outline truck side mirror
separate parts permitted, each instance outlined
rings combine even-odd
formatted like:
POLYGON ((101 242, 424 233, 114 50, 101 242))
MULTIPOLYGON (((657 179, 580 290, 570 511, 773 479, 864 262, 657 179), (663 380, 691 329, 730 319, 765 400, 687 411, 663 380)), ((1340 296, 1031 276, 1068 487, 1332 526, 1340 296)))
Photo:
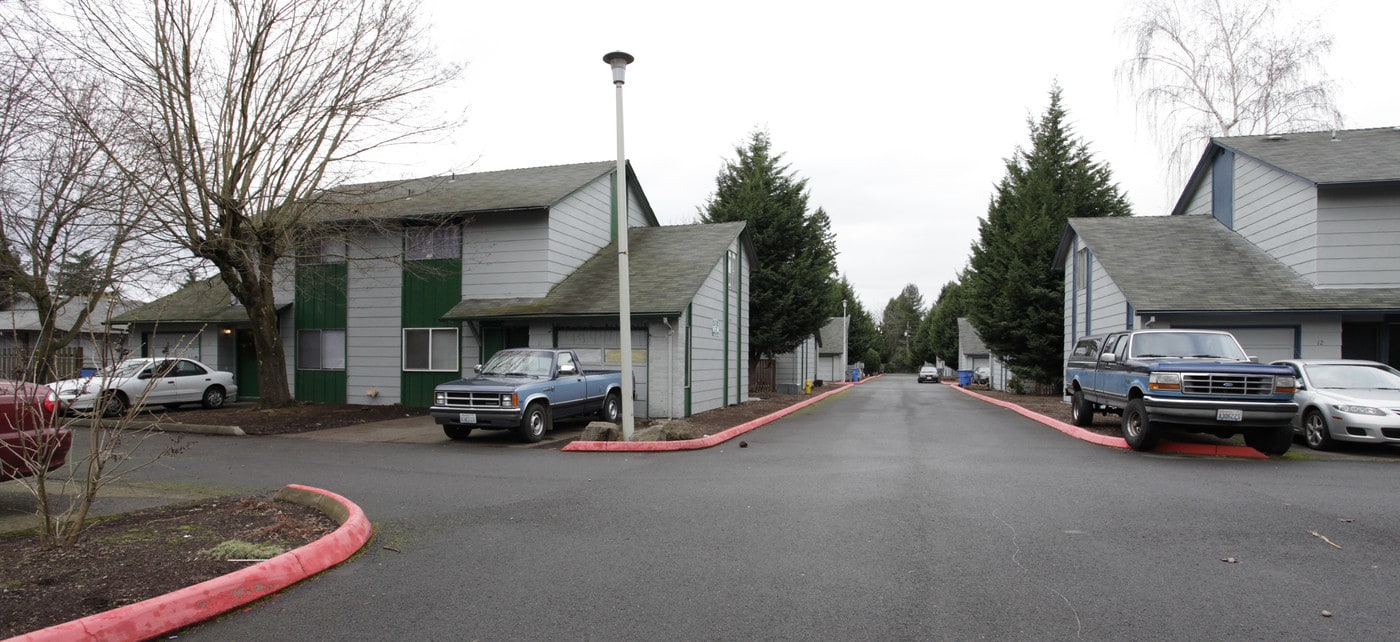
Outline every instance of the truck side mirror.
POLYGON ((1118 360, 1115 353, 1106 353, 1099 356, 1099 361, 1107 363, 1114 363, 1118 360))
POLYGON ((474 368, 474 372, 478 374, 482 372, 482 364, 476 364, 474 368))
POLYGON ((564 364, 559 366, 557 376, 573 376, 578 374, 578 370, 576 366, 572 364, 564 364))

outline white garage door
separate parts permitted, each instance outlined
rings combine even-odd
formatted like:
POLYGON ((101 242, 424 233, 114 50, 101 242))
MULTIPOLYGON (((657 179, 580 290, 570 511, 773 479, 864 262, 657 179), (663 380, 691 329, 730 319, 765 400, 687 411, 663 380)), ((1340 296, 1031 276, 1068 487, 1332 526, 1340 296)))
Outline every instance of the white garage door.
MULTIPOLYGON (((575 350, 585 367, 621 368, 620 333, 615 329, 558 329, 557 334, 558 347, 575 350)), ((634 416, 647 417, 647 375, 648 341, 647 332, 643 330, 634 330, 631 335, 634 382, 637 398, 634 416)))
POLYGON ((1245 349, 1247 354, 1257 358, 1262 363, 1268 363, 1275 360, 1295 358, 1296 328, 1258 328, 1236 327, 1234 328, 1222 328, 1231 332, 1245 349))

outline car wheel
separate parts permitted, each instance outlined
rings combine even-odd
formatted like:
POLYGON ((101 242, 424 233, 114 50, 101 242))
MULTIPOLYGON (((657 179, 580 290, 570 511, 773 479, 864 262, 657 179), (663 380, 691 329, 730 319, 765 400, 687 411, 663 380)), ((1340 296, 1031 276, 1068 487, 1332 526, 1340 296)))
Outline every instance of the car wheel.
POLYGON ((622 413, 620 395, 616 393, 609 393, 604 400, 600 413, 600 420, 616 424, 620 423, 622 413))
POLYGON ((517 432, 522 441, 529 443, 539 442, 549 428, 550 420, 548 409, 545 405, 539 402, 534 402, 527 407, 517 432))
POLYGON ((1145 451, 1153 449, 1160 438, 1161 429, 1153 424, 1148 417, 1145 409, 1145 405, 1140 397, 1129 401, 1123 413, 1122 428, 1123 437, 1133 450, 1145 451))
POLYGON ((1085 427, 1093 424, 1093 408, 1091 403, 1084 399, 1082 391, 1077 390, 1072 394, 1071 407, 1071 418, 1074 425, 1081 427, 1085 427))
POLYGON ((128 405, 125 397, 120 391, 104 391, 99 397, 102 416, 113 417, 122 415, 126 412, 128 405))
POLYGON ((443 429, 446 436, 453 440, 466 440, 473 429, 471 427, 458 424, 444 424, 443 429))
POLYGON ((205 390, 201 399, 201 404, 204 409, 216 409, 222 407, 225 401, 225 397, 224 390, 218 386, 212 386, 205 390))
POLYGON ((1276 456, 1286 453, 1292 445, 1293 435, 1291 425, 1280 428, 1268 429, 1257 429, 1245 433, 1244 438, 1246 445, 1266 455, 1276 456))
POLYGON ((1331 437, 1329 428, 1323 415, 1317 409, 1309 409, 1304 416, 1303 422, 1304 440, 1308 447, 1317 450, 1330 450, 1334 445, 1334 441, 1331 437))

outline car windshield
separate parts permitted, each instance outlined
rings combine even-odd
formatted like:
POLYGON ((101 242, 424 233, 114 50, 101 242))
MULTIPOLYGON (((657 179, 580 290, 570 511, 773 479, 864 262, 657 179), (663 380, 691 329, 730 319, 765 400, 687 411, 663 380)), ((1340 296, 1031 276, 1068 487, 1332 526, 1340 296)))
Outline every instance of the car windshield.
POLYGON ((483 368, 481 374, 499 376, 516 376, 547 377, 551 375, 551 370, 554 358, 553 353, 546 351, 512 350, 499 352, 491 358, 483 368))
POLYGON ((1306 370, 1309 379, 1314 387, 1328 389, 1400 389, 1400 376, 1389 370, 1374 366, 1347 364, 1307 365, 1306 370))
POLYGON ((134 376, 150 365, 150 362, 145 360, 134 360, 123 362, 117 365, 113 370, 111 374, 112 377, 127 377, 134 376))
POLYGON ((1244 361, 1247 357, 1232 336, 1225 334, 1194 332, 1166 332, 1162 333, 1144 333, 1135 335, 1132 340, 1131 358, 1152 358, 1167 357, 1190 358, 1218 358, 1244 361))
POLYGON ((920 371, 922 373, 929 373, 936 372, 936 367, 930 366, 923 366, 920 371))

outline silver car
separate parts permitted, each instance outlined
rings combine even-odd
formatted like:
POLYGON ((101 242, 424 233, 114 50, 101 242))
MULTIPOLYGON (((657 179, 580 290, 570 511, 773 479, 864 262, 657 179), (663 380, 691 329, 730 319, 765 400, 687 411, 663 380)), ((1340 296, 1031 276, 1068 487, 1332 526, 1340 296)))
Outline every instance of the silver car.
POLYGON ((1302 435, 1306 444, 1312 449, 1327 450, 1337 441, 1379 444, 1400 444, 1400 371, 1380 362, 1345 359, 1296 359, 1273 362, 1292 368, 1298 375, 1296 398, 1300 410, 1293 421, 1294 434, 1302 435))

